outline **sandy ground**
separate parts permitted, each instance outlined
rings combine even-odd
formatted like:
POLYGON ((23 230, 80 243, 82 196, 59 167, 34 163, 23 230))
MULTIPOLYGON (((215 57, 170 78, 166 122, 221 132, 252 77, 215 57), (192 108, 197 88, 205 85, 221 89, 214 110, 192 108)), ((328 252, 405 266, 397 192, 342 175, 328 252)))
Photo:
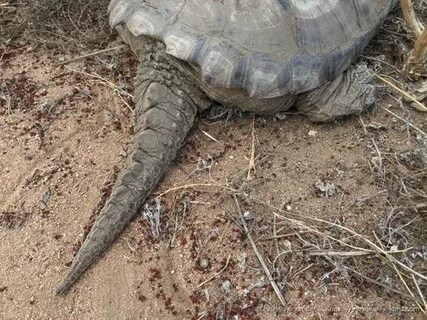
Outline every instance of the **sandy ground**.
MULTIPOLYGON (((298 234, 278 225, 274 214, 282 212, 249 199, 259 199, 271 205, 300 215, 336 221, 370 237, 380 221, 395 207, 393 191, 372 172, 373 148, 372 135, 386 157, 412 149, 420 135, 400 120, 381 109, 363 114, 362 119, 369 131, 368 136, 357 116, 327 124, 314 124, 300 116, 255 118, 257 161, 256 171, 248 182, 244 171, 248 166, 252 143, 252 116, 246 116, 217 121, 205 115, 199 120, 178 157, 158 188, 159 194, 173 187, 191 184, 225 184, 231 181, 248 195, 247 201, 241 201, 242 211, 248 211, 251 218, 248 222, 257 244, 270 267, 281 252, 277 277, 288 306, 282 307, 270 286, 248 241, 234 222, 239 216, 233 198, 216 186, 202 186, 168 192, 161 199, 163 211, 160 236, 154 239, 141 213, 129 226, 103 258, 63 297, 54 296, 53 291, 64 275, 90 223, 102 195, 107 193, 116 172, 122 165, 131 136, 131 112, 128 105, 104 82, 55 65, 59 57, 31 49, 17 51, 2 66, 3 84, 9 94, 0 107, 0 319, 320 319, 422 319, 422 315, 410 300, 356 277, 333 272, 335 267, 322 258, 310 257, 298 250, 298 234), (328 198, 318 187, 319 182, 333 184, 335 193, 328 198), (292 234, 277 241, 262 239, 277 234, 292 234), (210 164, 209 169, 195 171, 201 159, 210 164)), ((383 94, 378 104, 406 117, 419 128, 426 131, 425 116, 406 105, 402 105, 387 94, 383 94)), ((421 248, 425 243, 425 212, 410 228, 414 248, 421 248)), ((367 269, 373 278, 380 279, 387 276, 381 265, 369 265, 369 259, 354 265, 360 270, 367 269)), ((86 63, 79 62, 69 65, 74 70, 89 70, 86 63)), ((411 170, 401 165, 402 177, 411 170)), ((426 262, 420 261, 422 270, 426 270, 426 262)), ((135 70, 130 63, 129 78, 135 70)))

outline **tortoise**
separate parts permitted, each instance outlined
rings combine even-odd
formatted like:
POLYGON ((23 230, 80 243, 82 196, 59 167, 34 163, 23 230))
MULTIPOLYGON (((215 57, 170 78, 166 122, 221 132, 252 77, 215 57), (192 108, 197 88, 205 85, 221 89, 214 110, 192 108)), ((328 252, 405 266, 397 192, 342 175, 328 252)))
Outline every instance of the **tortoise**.
POLYGON ((150 0, 112 0, 108 9, 110 23, 139 59, 139 69, 135 78, 134 136, 131 148, 125 164, 114 185, 111 194, 74 259, 66 277, 56 290, 57 294, 65 294, 80 277, 106 250, 136 214, 141 205, 156 186, 180 148, 198 113, 209 108, 213 102, 258 114, 276 114, 295 106, 299 112, 318 122, 332 121, 339 117, 360 113, 375 102, 375 88, 370 82, 372 75, 367 66, 352 65, 379 29, 394 4, 393 0, 150 0))

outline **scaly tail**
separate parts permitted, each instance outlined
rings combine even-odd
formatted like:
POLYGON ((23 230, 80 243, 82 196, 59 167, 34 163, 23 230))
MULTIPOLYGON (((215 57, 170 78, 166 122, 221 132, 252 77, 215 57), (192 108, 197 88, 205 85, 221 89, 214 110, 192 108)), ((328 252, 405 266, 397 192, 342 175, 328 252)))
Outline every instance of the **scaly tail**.
MULTIPOLYGON (((66 277, 56 290, 57 294, 65 294, 79 278, 105 251, 135 215, 139 207, 157 184, 175 156, 192 125, 197 111, 197 106, 189 96, 190 92, 182 89, 182 85, 188 89, 188 84, 177 81, 171 82, 167 80, 171 70, 159 69, 159 64, 155 61, 155 69, 152 64, 142 64, 137 79, 135 118, 135 133, 131 150, 124 167, 113 187, 112 193, 93 225, 91 230, 74 259, 66 277)), ((177 69, 172 68, 175 72, 171 77, 176 78, 177 69)))

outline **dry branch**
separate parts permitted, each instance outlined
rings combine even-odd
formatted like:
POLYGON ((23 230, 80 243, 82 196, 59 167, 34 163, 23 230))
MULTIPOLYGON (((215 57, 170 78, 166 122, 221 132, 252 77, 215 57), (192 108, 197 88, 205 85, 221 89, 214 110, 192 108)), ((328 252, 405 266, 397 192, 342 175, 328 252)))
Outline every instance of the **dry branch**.
POLYGON ((60 66, 78 61, 86 58, 95 56, 101 54, 105 53, 122 49, 128 47, 125 45, 121 45, 114 47, 96 51, 91 53, 87 54, 77 57, 73 58, 63 62, 58 63, 54 65, 55 67, 60 66))
POLYGON ((420 37, 423 30, 424 30, 424 26, 419 22, 416 16, 413 6, 412 0, 400 0, 400 4, 403 15, 408 27, 411 31, 416 39, 420 37))
POLYGON ((198 288, 200 288, 206 284, 210 282, 219 276, 228 266, 231 257, 230 254, 227 258, 227 260, 225 266, 219 271, 211 277, 208 279, 204 281, 198 285, 198 288))
POLYGON ((234 198, 236 205, 237 209, 239 213, 242 224, 247 237, 250 242, 253 249, 264 271, 272 287, 279 299, 283 307, 287 305, 285 300, 280 289, 271 274, 264 260, 253 239, 246 222, 244 218, 238 201, 236 196, 234 194, 234 198))
POLYGON ((422 63, 427 54, 427 29, 425 29, 422 33, 417 39, 415 44, 414 49, 409 59, 409 63, 412 63, 417 64, 422 63))
POLYGON ((255 160, 256 159, 255 154, 255 116, 253 117, 252 126, 252 136, 251 149, 251 153, 248 168, 247 176, 247 180, 250 181, 252 179, 251 174, 252 170, 255 174, 256 171, 255 160))
POLYGON ((414 48, 408 59, 409 73, 415 76, 419 76, 418 69, 425 70, 423 62, 426 57, 427 53, 427 29, 423 25, 418 19, 414 10, 412 0, 400 0, 400 5, 406 22, 413 35, 416 40, 414 48))
POLYGON ((408 93, 401 89, 390 81, 384 78, 383 76, 376 74, 375 77, 383 82, 395 90, 409 99, 414 102, 417 107, 415 108, 420 111, 425 112, 427 111, 427 107, 422 103, 419 101, 414 97, 408 93))

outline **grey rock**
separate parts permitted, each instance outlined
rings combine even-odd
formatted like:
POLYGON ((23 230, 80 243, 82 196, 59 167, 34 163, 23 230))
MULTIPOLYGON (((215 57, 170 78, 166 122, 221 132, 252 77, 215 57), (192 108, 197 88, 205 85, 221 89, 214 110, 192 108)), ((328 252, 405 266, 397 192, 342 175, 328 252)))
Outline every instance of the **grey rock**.
POLYGON ((222 284, 221 287, 222 292, 226 294, 230 293, 232 289, 232 285, 230 281, 229 280, 225 280, 222 284))

